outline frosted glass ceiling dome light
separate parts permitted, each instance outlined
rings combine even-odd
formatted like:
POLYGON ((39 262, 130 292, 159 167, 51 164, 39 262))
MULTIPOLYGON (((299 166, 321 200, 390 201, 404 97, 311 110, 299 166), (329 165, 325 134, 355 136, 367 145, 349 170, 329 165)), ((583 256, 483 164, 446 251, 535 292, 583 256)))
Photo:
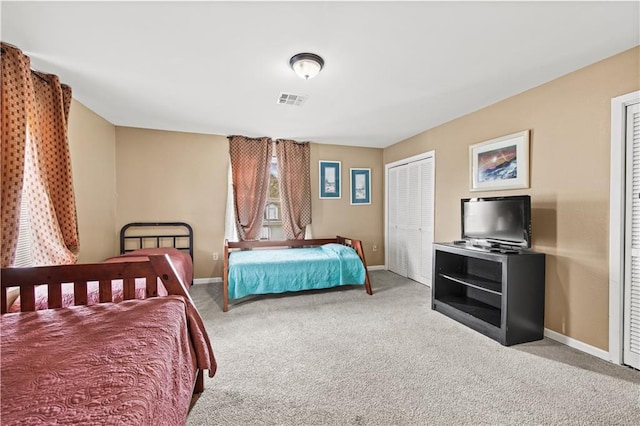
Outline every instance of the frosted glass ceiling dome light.
POLYGON ((290 60, 290 64, 293 70, 301 77, 308 80, 316 76, 324 66, 324 60, 318 55, 311 53, 300 53, 293 56, 290 60))

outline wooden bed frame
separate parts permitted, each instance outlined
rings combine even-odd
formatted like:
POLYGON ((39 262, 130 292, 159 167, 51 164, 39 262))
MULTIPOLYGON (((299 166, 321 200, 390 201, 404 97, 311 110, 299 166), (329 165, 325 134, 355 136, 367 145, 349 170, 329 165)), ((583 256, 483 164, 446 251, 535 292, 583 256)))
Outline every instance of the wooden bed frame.
POLYGON ((312 247, 335 243, 345 245, 354 249, 362 261, 365 271, 365 281, 364 286, 367 294, 373 295, 368 272, 362 242, 359 240, 336 236, 336 238, 296 240, 280 240, 276 241, 272 240, 230 242, 225 239, 224 255, 223 288, 223 311, 227 313, 229 306, 228 289, 229 255, 235 250, 249 250, 257 248, 289 248, 312 247))
MULTIPOLYGON (((21 312, 35 311, 35 287, 44 284, 48 285, 48 309, 58 308, 62 307, 62 284, 74 282, 74 289, 75 305, 87 305, 87 282, 92 281, 99 281, 99 303, 112 302, 112 280, 122 280, 124 300, 135 299, 135 278, 145 278, 147 289, 147 297, 158 297, 157 279, 160 278, 169 295, 181 295, 196 308, 192 299, 184 284, 176 273, 167 255, 149 255, 147 261, 138 261, 119 263, 104 263, 49 266, 26 268, 2 268, 0 279, 0 313, 4 314, 8 312, 7 294, 10 287, 19 287, 21 312)), ((194 381, 194 394, 204 392, 204 371, 196 367, 197 372, 194 381)), ((201 318, 197 317, 200 326, 204 329, 201 318)), ((210 346, 208 336, 204 336, 210 346)))

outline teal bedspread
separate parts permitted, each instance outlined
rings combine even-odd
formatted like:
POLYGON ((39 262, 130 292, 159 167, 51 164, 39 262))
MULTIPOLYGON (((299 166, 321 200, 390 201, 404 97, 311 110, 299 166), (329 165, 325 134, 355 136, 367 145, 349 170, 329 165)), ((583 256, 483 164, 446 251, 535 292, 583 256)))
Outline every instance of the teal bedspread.
POLYGON ((230 299, 237 299, 252 294, 260 294, 279 293, 312 289, 319 289, 352 284, 364 285, 365 277, 365 270, 362 262, 353 248, 338 244, 327 244, 319 247, 307 248, 274 249, 242 251, 232 252, 229 257, 228 288, 230 299))

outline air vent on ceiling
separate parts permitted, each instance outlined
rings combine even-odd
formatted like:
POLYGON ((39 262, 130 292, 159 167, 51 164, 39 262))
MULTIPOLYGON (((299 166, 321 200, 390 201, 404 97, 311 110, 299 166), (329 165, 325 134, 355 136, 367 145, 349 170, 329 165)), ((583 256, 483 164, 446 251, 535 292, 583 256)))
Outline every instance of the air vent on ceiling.
POLYGON ((286 93, 281 92, 277 101, 277 104, 282 104, 298 106, 302 106, 308 97, 305 95, 301 95, 286 93))

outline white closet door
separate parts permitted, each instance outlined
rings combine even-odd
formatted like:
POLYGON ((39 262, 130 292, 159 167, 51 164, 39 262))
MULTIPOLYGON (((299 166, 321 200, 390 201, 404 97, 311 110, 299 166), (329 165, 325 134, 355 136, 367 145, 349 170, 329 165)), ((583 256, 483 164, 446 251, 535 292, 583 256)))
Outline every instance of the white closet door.
POLYGON ((396 258, 396 269, 393 271, 402 276, 407 276, 407 246, 406 242, 407 234, 408 207, 409 203, 408 194, 408 170, 405 166, 397 169, 397 184, 396 188, 397 196, 397 214, 395 226, 396 238, 395 256, 396 258))
POLYGON ((430 286, 431 277, 433 230, 434 162, 433 157, 429 157, 389 168, 388 173, 388 214, 387 224, 388 230, 388 270, 430 286))
POLYGON ((432 245, 434 241, 434 202, 435 186, 434 173, 435 171, 433 158, 429 158, 423 162, 421 169, 421 207, 422 211, 420 227, 421 233, 421 242, 422 250, 420 276, 420 282, 430 285, 432 273, 432 245))
POLYGON ((626 136, 627 156, 627 173, 626 198, 627 202, 625 250, 624 315, 624 334, 623 363, 640 370, 640 103, 627 107, 627 132, 626 136))
POLYGON ((397 226, 398 218, 398 192, 397 188, 398 184, 398 172, 397 167, 389 170, 387 178, 388 180, 388 219, 388 239, 387 243, 388 261, 388 268, 389 270, 397 273, 398 267, 398 240, 397 236, 398 232, 397 226))
POLYGON ((420 276, 422 257, 422 239, 420 226, 422 221, 421 218, 422 214, 421 173, 421 162, 415 162, 408 165, 408 186, 407 191, 409 203, 408 202, 406 233, 407 261, 407 277, 416 281, 420 281, 420 276))
POLYGON ((403 276, 407 276, 407 264, 405 238, 406 231, 405 227, 407 203, 407 175, 406 170, 399 168, 389 169, 388 184, 389 195, 388 204, 389 208, 388 217, 388 250, 389 270, 403 276))

